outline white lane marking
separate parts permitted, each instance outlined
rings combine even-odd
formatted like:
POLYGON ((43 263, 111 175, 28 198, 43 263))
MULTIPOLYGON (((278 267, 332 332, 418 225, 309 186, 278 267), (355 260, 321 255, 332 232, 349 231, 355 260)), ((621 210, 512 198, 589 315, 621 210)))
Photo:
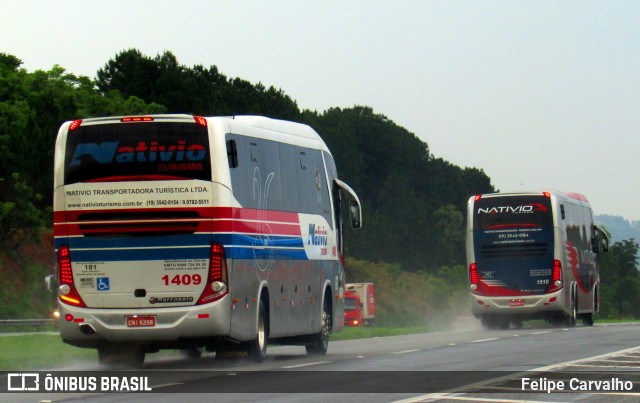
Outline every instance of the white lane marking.
MULTIPOLYGON (((583 358, 531 369, 530 370, 503 376, 466 385, 452 389, 447 392, 442 392, 427 394, 393 402, 394 403, 413 403, 418 401, 443 399, 460 400, 487 401, 481 398, 469 398, 455 395, 458 393, 464 393, 464 390, 480 388, 492 383, 524 376, 533 372, 547 372, 556 369, 571 366, 592 360, 596 360, 608 357, 621 355, 633 352, 637 352, 640 350, 638 346, 590 357, 583 358)), ((640 396, 640 393, 624 393, 625 396, 640 396)), ((513 402, 508 400, 500 399, 495 401, 513 402)), ((520 402, 523 400, 514 400, 516 401, 520 402)))
MULTIPOLYGON (((473 397, 455 396, 445 395, 446 399, 449 400, 472 401, 483 402, 494 402, 517 403, 522 403, 524 400, 512 400, 500 398, 501 399, 483 398, 473 397)), ((551 403, 548 401, 542 401, 526 400, 527 403, 551 403)), ((408 400, 408 402, 415 402, 415 400, 408 400)), ((397 401, 393 403, 398 403, 397 401)))
POLYGON ((320 361, 318 362, 314 362, 306 363, 295 365, 286 366, 280 367, 283 369, 291 369, 305 367, 319 365, 329 363, 332 361, 320 361))
POLYGON ((408 353, 417 352, 421 350, 415 349, 409 349, 411 350, 406 350, 394 352, 390 353, 393 354, 404 354, 408 353))
POLYGON ((473 340, 468 343, 478 343, 497 340, 500 338, 486 338, 488 339, 485 339, 473 340))
POLYGON ((635 369, 639 368, 637 366, 613 365, 598 365, 578 364, 573 364, 572 367, 596 368, 620 368, 635 369))
POLYGON ((551 333, 550 331, 541 331, 539 332, 534 332, 530 334, 537 335, 551 333))
POLYGON ((587 361, 598 360, 603 358, 615 356, 628 353, 632 351, 636 351, 636 352, 640 349, 636 346, 630 348, 603 354, 596 356, 570 361, 554 364, 548 366, 535 368, 528 371, 538 371, 542 372, 563 367, 569 366, 587 361))

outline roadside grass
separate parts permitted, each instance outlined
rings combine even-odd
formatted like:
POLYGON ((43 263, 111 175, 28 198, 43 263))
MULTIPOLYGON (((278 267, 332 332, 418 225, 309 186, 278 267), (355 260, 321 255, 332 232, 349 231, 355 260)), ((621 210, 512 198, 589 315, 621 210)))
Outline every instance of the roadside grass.
POLYGON ((349 340, 356 339, 402 335, 422 333, 427 333, 433 330, 426 326, 404 327, 380 327, 376 326, 356 327, 345 326, 340 332, 334 333, 330 336, 330 341, 349 340))
POLYGON ((596 317, 595 319, 595 323, 634 323, 639 321, 640 320, 632 318, 622 319, 600 319, 596 317))
POLYGON ((17 371, 37 369, 53 369, 68 366, 82 362, 97 362, 97 356, 96 350, 88 349, 80 349, 63 343, 59 335, 55 334, 19 334, 17 335, 6 335, 0 336, 0 371, 17 371))

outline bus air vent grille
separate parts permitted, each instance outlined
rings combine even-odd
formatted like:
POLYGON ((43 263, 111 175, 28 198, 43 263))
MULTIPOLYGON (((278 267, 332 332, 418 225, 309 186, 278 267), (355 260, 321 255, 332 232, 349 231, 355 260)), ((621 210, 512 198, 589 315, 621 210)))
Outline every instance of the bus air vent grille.
POLYGON ((93 237, 120 237, 127 236, 134 237, 179 235, 196 233, 202 219, 197 212, 185 211, 163 211, 161 216, 156 212, 107 212, 80 214, 77 219, 80 231, 84 236, 93 237))

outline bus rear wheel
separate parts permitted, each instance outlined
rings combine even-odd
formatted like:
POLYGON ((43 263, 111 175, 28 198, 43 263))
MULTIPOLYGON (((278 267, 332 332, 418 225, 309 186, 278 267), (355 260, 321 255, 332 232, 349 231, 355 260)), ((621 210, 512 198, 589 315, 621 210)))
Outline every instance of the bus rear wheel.
POLYGON ((577 312, 578 308, 577 306, 577 302, 574 297, 572 299, 570 308, 570 312, 566 319, 566 325, 569 327, 575 327, 577 322, 577 316, 578 316, 577 312))
POLYGON ((497 329, 497 322, 494 317, 488 316, 482 316, 481 319, 481 323, 483 327, 489 330, 493 330, 497 329))
POLYGON ((197 359, 201 358, 204 348, 200 346, 191 346, 180 350, 182 351, 181 352, 181 353, 184 358, 189 359, 197 359))
POLYGON ((489 330, 497 330, 495 329, 505 330, 509 328, 510 324, 508 317, 504 317, 499 315, 486 315, 481 318, 481 323, 483 327, 489 330))
POLYGON ((145 357, 145 350, 140 346, 133 346, 122 344, 108 343, 98 347, 98 357, 100 365, 103 365, 112 368, 141 368, 143 365, 145 357))
POLYGON ((311 339, 311 343, 306 345, 307 354, 320 355, 326 355, 328 350, 329 338, 331 330, 331 317, 329 311, 328 303, 325 301, 323 304, 323 309, 321 315, 321 329, 319 333, 313 335, 311 339))
POLYGON ((594 322, 593 313, 583 314, 582 320, 583 326, 585 326, 590 327, 594 325, 594 322))
POLYGON ((255 362, 262 362, 266 358, 266 354, 268 341, 268 321, 264 302, 261 299, 258 311, 258 318, 256 338, 250 341, 248 345, 248 354, 255 362))
POLYGON ((509 329, 510 325, 510 323, 509 319, 504 317, 500 317, 499 319, 498 317, 498 329, 502 330, 506 330, 509 329))

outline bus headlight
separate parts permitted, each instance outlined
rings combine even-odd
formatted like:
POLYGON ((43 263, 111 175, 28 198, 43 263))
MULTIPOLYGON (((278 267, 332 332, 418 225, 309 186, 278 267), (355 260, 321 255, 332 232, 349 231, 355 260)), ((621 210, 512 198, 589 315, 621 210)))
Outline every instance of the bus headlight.
POLYGON ((554 286, 556 287, 560 287, 562 285, 562 281, 560 280, 555 280, 554 282, 554 286))
POLYGON ((475 291, 477 289, 477 285, 475 284, 471 284, 470 287, 470 289, 475 291))

